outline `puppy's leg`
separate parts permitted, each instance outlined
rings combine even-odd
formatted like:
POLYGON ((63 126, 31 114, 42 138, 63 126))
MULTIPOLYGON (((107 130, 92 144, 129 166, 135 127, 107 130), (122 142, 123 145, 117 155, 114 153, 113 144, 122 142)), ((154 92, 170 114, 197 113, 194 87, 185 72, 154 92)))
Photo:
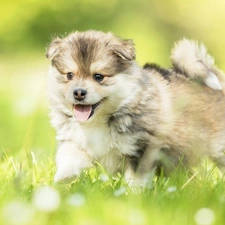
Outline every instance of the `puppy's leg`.
POLYGON ((67 182, 72 181, 75 177, 80 175, 81 171, 86 168, 88 168, 92 166, 92 164, 86 153, 83 151, 78 149, 75 143, 71 142, 63 142, 59 147, 58 151, 56 155, 56 159, 57 171, 55 175, 54 180, 56 182, 67 182))
POLYGON ((136 169, 132 168, 132 165, 128 166, 128 168, 125 172, 125 178, 127 182, 129 185, 130 186, 134 188, 142 187, 147 188, 151 188, 152 186, 152 182, 155 175, 156 167, 157 167, 155 164, 158 159, 159 155, 160 149, 156 148, 152 149, 147 149, 143 155, 139 160, 139 161, 138 165, 136 169))

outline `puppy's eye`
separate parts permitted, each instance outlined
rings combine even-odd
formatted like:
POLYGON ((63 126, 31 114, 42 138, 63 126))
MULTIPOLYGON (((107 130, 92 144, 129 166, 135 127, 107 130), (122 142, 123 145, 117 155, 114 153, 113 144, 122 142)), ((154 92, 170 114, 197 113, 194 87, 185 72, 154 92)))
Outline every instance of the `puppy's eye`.
POLYGON ((94 80, 100 83, 102 80, 103 82, 104 76, 100 74, 94 74, 93 79, 94 77, 94 80))
POLYGON ((72 72, 68 72, 67 74, 67 78, 68 80, 72 80, 74 75, 72 72))

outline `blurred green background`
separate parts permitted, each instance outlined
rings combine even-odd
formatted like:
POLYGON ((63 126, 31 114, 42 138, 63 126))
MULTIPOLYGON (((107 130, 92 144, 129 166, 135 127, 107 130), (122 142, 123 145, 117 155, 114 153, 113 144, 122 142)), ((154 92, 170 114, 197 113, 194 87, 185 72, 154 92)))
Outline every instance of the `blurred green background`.
POLYGON ((43 1, 37 0, 2 0, 0 10, 0 128, 0 152, 4 152, 10 155, 24 151, 33 151, 37 154, 53 154, 55 149, 54 131, 49 124, 46 94, 46 74, 50 63, 45 58, 45 50, 47 45, 55 35, 65 35, 72 31, 92 29, 112 32, 125 38, 133 39, 136 45, 138 62, 142 65, 146 62, 155 62, 167 67, 170 67, 169 54, 174 42, 183 37, 199 40, 204 43, 215 58, 217 65, 225 71, 224 57, 225 53, 225 0, 219 0, 119 0, 47 0, 43 1))

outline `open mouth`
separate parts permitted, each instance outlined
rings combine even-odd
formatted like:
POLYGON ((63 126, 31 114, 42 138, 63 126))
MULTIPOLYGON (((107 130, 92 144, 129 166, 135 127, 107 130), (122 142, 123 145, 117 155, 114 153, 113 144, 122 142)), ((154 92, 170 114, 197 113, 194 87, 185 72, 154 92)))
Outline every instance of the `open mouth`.
POLYGON ((83 105, 81 104, 73 105, 74 111, 74 115, 78 121, 83 122, 88 120, 94 113, 94 111, 100 103, 101 102, 98 102, 92 105, 83 105))

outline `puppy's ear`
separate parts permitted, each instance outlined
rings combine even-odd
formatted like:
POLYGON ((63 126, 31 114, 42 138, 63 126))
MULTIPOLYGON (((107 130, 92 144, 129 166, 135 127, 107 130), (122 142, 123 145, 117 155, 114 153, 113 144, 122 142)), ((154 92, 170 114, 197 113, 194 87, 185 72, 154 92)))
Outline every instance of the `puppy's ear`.
POLYGON ((136 57, 134 44, 132 40, 121 40, 120 43, 113 46, 113 52, 118 56, 124 60, 129 61, 135 60, 136 57))
POLYGON ((62 39, 58 38, 57 38, 53 40, 48 47, 46 53, 46 58, 50 60, 51 60, 56 56, 59 51, 61 47, 62 41, 62 39))

